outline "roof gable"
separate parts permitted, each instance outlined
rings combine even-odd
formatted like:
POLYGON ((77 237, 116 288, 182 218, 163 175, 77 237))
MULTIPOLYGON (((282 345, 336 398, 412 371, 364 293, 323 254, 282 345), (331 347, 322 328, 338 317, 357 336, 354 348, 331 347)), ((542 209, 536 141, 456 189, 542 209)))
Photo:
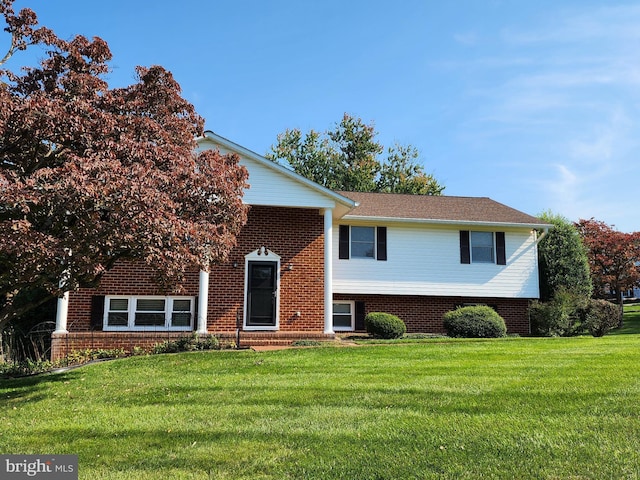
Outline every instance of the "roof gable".
POLYGON ((344 218, 351 219, 383 219, 387 221, 408 221, 424 223, 448 223, 478 225, 495 225, 520 226, 532 228, 550 226, 542 220, 485 197, 428 196, 422 195, 351 192, 337 192, 357 202, 358 206, 347 214, 344 218))
POLYGON ((354 201, 305 178, 286 168, 261 156, 210 131, 205 131, 204 136, 197 139, 199 150, 212 149, 218 149, 222 154, 235 153, 240 156, 240 164, 247 168, 249 175, 249 188, 244 192, 243 202, 252 205, 262 205, 286 207, 315 208, 333 208, 335 217, 341 217, 355 206, 354 201))

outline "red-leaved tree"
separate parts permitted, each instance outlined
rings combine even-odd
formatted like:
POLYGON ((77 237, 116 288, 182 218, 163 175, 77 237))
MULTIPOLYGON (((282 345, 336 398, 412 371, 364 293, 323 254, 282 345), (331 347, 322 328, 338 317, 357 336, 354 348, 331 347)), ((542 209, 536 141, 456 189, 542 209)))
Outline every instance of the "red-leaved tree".
POLYGON ((124 88, 109 88, 104 78, 112 55, 105 41, 78 36, 69 42, 59 38, 49 29, 38 26, 36 15, 27 8, 16 14, 12 8, 13 0, 0 0, 0 10, 6 21, 11 43, 0 65, 2 69, 13 54, 32 45, 44 46, 48 52, 40 65, 17 72, 0 69, 0 327, 35 304, 16 306, 15 297, 21 290, 39 288, 54 297, 77 287, 95 285, 117 260, 136 260, 153 267, 167 287, 178 288, 184 271, 189 268, 209 269, 209 264, 224 260, 246 220, 246 206, 241 202, 248 174, 235 155, 223 155, 211 150, 196 153, 196 137, 203 134, 204 121, 181 95, 180 87, 169 72, 159 66, 137 68, 137 82, 124 88))
POLYGON ((640 283, 640 269, 637 264, 640 260, 640 232, 628 233, 620 232, 603 222, 593 219, 586 220, 580 219, 576 226, 587 249, 587 253, 595 294, 603 296, 607 294, 615 295, 622 311, 623 292, 640 283))

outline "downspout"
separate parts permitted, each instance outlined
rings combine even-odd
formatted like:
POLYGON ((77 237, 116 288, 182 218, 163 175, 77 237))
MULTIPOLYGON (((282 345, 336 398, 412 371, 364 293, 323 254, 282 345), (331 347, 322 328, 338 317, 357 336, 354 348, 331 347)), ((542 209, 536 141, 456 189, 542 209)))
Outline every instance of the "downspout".
POLYGON ((544 237, 548 234, 549 230, 549 227, 545 227, 543 230, 542 234, 536 239, 535 244, 538 245, 544 237))

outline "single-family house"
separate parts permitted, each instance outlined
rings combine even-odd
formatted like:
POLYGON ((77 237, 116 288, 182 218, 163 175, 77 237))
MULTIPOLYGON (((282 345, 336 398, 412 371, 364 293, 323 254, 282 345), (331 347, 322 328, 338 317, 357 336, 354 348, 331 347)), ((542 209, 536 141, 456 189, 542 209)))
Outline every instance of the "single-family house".
POLYGON ((188 333, 215 334, 248 345, 291 342, 297 339, 329 339, 337 332, 364 330, 364 316, 373 310, 396 314, 405 321, 410 332, 443 332, 442 315, 460 305, 489 304, 505 319, 509 333, 529 334, 528 303, 539 296, 537 253, 538 232, 551 227, 538 219, 487 198, 333 192, 210 131, 199 141, 199 148, 238 153, 249 174, 249 186, 242 200, 250 206, 248 219, 226 264, 213 265, 209 272, 193 271, 186 274, 184 289, 177 295, 168 294, 153 282, 153 273, 138 263, 120 262, 106 274, 97 288, 82 288, 60 298, 52 346, 52 358, 58 358, 71 351, 88 348, 144 348, 188 333))

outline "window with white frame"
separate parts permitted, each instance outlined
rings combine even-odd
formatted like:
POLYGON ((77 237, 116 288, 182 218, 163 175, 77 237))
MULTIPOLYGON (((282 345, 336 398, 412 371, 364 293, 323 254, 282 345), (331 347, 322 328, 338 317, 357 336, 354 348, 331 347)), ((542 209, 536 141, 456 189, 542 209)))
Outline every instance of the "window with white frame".
POLYGON ((334 331, 353 331, 355 326, 355 302, 351 301, 337 301, 333 303, 333 327, 334 331))
POLYGON ((507 265, 507 249, 506 236, 505 232, 479 231, 460 230, 460 263, 464 264, 479 263, 493 263, 497 265, 507 265))
POLYGON ((494 241, 493 232, 477 231, 470 231, 471 249, 471 261, 474 263, 494 263, 494 241))
POLYGON ((359 226, 351 226, 351 258, 375 258, 375 227, 359 226))
POLYGON ((189 331, 193 329, 193 324, 195 301, 194 297, 166 297, 144 296, 107 296, 105 300, 104 323, 104 330, 166 330, 189 331))
POLYGON ((383 261, 387 261, 387 228, 383 226, 360 226, 340 225, 338 239, 339 246, 338 251, 338 258, 342 260, 355 258, 356 259, 373 259, 383 261))

